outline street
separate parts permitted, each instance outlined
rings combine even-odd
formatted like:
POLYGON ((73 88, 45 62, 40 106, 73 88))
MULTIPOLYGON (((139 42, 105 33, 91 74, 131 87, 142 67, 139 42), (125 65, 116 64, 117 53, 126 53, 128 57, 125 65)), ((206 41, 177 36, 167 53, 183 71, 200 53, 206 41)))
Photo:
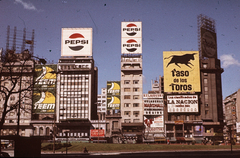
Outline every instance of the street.
POLYGON ((132 152, 128 152, 116 153, 118 152, 112 153, 91 153, 87 154, 79 153, 71 153, 67 155, 63 153, 64 154, 54 154, 56 155, 50 154, 43 154, 40 156, 45 157, 79 157, 84 158, 103 157, 111 157, 118 158, 122 157, 127 158, 144 158, 149 157, 158 158, 156 157, 165 158, 240 158, 240 153, 239 149, 238 151, 229 151, 223 150, 225 151, 220 150, 222 151, 170 151, 164 152, 166 151, 161 152, 157 151, 158 152, 136 152, 130 153, 132 152))

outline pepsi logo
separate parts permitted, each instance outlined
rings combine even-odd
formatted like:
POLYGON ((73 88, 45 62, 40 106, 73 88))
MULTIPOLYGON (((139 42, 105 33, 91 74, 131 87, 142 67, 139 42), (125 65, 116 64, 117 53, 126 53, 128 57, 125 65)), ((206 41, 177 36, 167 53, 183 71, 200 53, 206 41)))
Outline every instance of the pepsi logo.
POLYGON ((141 30, 138 26, 137 28, 137 25, 133 23, 128 24, 125 28, 124 26, 123 31, 125 31, 128 36, 134 36, 138 33, 137 32, 141 30))
POLYGON ((69 48, 74 51, 78 51, 83 49, 85 44, 88 44, 88 40, 83 39, 85 38, 82 34, 76 33, 75 33, 71 35, 70 34, 69 39, 65 40, 65 45, 68 45, 69 48))
POLYGON ((137 43, 137 41, 133 39, 129 39, 129 41, 128 39, 124 45, 123 43, 123 47, 126 47, 126 50, 129 52, 135 52, 137 49, 137 47, 141 47, 141 45, 137 43))

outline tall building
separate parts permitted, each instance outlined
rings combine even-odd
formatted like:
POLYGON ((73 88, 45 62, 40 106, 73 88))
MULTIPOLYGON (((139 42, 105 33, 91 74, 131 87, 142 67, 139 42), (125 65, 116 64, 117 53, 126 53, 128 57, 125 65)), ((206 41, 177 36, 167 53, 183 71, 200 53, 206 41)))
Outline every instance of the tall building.
POLYGON ((220 65, 220 61, 217 57, 217 46, 215 28, 215 21, 205 16, 201 15, 198 17, 199 45, 199 51, 190 51, 186 52, 182 51, 176 52, 172 55, 171 52, 164 52, 164 89, 166 101, 165 115, 166 133, 168 139, 173 142, 191 142, 195 141, 199 143, 203 141, 215 143, 223 140, 223 121, 222 98, 221 74, 223 70, 220 65))
POLYGON ((68 131, 72 137, 76 136, 80 137, 89 138, 90 134, 90 120, 97 120, 97 69, 94 65, 94 61, 91 57, 89 58, 84 58, 77 57, 73 58, 63 58, 59 59, 58 68, 57 81, 57 112, 57 126, 62 132, 58 135, 64 137, 65 135, 64 131, 68 131))
POLYGON ((122 141, 126 143, 142 142, 143 134, 142 135, 143 127, 143 110, 144 112, 142 97, 143 92, 142 85, 143 81, 142 80, 142 54, 141 56, 142 51, 141 47, 142 41, 142 22, 122 22, 122 44, 121 67, 121 100, 122 132, 123 137, 122 141))
POLYGON ((201 100, 200 109, 201 107, 201 116, 203 132, 202 136, 208 140, 215 141, 223 139, 223 118, 222 87, 221 74, 223 73, 223 69, 221 67, 220 61, 217 57, 217 45, 215 27, 215 21, 212 19, 202 15, 198 16, 199 36, 200 63, 201 83, 201 87, 202 91, 200 96, 201 100))
POLYGON ((90 129, 93 129, 90 120, 97 120, 97 103, 98 71, 97 67, 95 67, 94 60, 92 56, 92 28, 62 28, 62 41, 61 58, 59 59, 57 73, 57 88, 56 92, 57 96, 56 101, 56 118, 57 126, 59 131, 57 140, 61 140, 67 137, 66 135, 71 138, 75 138, 80 141, 82 140, 87 141, 90 137, 90 129))

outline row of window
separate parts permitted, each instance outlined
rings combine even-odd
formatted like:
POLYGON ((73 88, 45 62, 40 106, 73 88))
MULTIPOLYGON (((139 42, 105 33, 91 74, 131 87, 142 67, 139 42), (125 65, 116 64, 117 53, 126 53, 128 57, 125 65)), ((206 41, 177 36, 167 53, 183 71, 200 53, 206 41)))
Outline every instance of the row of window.
MULTIPOLYGON (((124 107, 131 107, 131 104, 129 103, 124 103, 124 107)), ((133 103, 133 107, 139 107, 139 103, 133 103)))
MULTIPOLYGON (((124 92, 131 92, 131 89, 132 88, 124 88, 124 92)), ((134 92, 139 92, 140 89, 138 88, 133 88, 132 92, 133 91, 134 92)))
MULTIPOLYGON (((124 111, 124 115, 131 115, 131 111, 124 111)), ((139 115, 139 111, 133 111, 133 115, 135 115, 137 117, 139 115)))
MULTIPOLYGON (((131 123, 131 119, 124 119, 124 123, 131 123)), ((140 119, 133 119, 133 123, 141 122, 140 121, 140 119)))
POLYGON ((144 114, 147 115, 162 115, 164 113, 161 111, 144 111, 144 114))
MULTIPOLYGON (((124 99, 131 99, 131 95, 124 95, 124 99)), ((139 95, 133 95, 133 99, 140 99, 139 95)))
POLYGON ((148 104, 149 103, 159 103, 157 104, 162 103, 163 103, 163 99, 156 99, 152 100, 144 100, 144 103, 148 104))
POLYGON ((84 65, 63 65, 59 66, 59 69, 67 70, 68 69, 82 69, 80 68, 85 69, 89 69, 90 67, 90 65, 86 65, 88 64, 84 65))
MULTIPOLYGON (((131 84, 130 80, 124 80, 124 84, 131 84)), ((133 80, 133 84, 139 84, 139 80, 133 80)))

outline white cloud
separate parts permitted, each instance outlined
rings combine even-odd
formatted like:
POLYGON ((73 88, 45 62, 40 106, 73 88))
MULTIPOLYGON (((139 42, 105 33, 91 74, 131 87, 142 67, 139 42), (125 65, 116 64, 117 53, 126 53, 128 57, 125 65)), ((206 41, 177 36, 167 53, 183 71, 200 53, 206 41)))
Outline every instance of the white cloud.
POLYGON ((37 10, 37 9, 33 4, 29 2, 25 2, 22 0, 15 0, 16 5, 17 4, 21 4, 24 8, 24 9, 31 10, 37 10))
POLYGON ((222 56, 221 54, 220 59, 222 63, 222 67, 225 68, 226 68, 232 65, 239 66, 240 66, 240 62, 238 60, 234 59, 232 55, 226 54, 223 55, 222 56))

